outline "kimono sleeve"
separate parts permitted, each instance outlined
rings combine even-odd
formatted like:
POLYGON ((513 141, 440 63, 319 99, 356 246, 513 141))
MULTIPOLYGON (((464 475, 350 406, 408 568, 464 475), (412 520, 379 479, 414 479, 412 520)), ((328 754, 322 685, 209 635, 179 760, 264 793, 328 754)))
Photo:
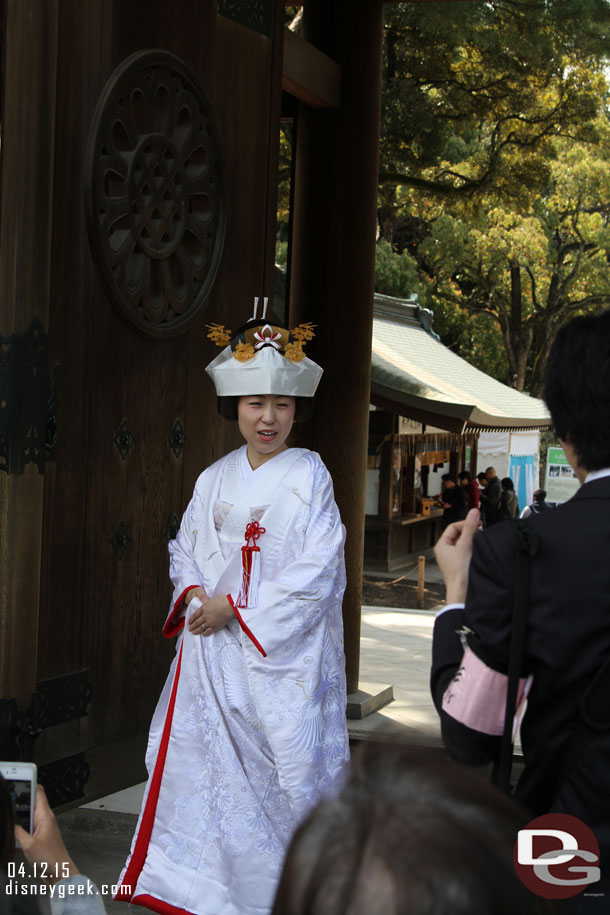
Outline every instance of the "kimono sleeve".
POLYGON ((168 547, 170 558, 170 575, 174 588, 170 611, 163 628, 163 635, 168 638, 175 636, 184 628, 185 608, 184 598, 190 589, 201 586, 201 575, 194 558, 195 543, 204 508, 204 503, 202 495, 204 473, 197 482, 192 498, 183 516, 177 537, 170 541, 168 547))
POLYGON ((273 581, 261 581, 258 590, 258 607, 249 611, 243 627, 261 653, 271 657, 281 649, 285 651, 291 644, 297 645, 306 632, 316 627, 329 611, 340 607, 345 587, 345 572, 344 555, 345 533, 334 498, 332 482, 326 466, 319 460, 314 472, 311 509, 301 553, 283 567, 273 581))
MULTIPOLYGON (((277 571, 273 581, 262 580, 259 585, 258 606, 247 611, 246 620, 265 655, 247 633, 241 636, 251 694, 277 766, 279 782, 298 821, 327 793, 336 789, 342 780, 349 751, 345 712, 346 697, 341 606, 345 583, 344 552, 345 533, 334 498, 330 476, 319 458, 313 466, 310 511, 303 516, 304 532, 293 530, 288 536, 299 537, 302 550, 292 553, 293 558, 277 571)), ((302 487, 299 494, 309 501, 309 494, 302 487)))
MULTIPOLYGON (((497 758, 503 730, 508 679, 507 675, 512 621, 512 593, 510 585, 515 552, 502 541, 508 552, 501 559, 487 535, 480 534, 475 538, 465 609, 455 608, 447 611, 437 618, 434 630, 431 687, 434 702, 440 717, 443 740, 451 754, 460 761, 480 766, 497 758)), ((521 678, 517 700, 517 720, 531 683, 529 679, 521 678)))

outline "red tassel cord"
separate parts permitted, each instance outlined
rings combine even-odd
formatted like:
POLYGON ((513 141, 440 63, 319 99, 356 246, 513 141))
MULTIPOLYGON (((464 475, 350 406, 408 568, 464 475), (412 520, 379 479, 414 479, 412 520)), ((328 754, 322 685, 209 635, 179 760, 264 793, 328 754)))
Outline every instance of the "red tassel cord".
POLYGON ((241 587, 237 597, 236 606, 242 609, 256 607, 258 600, 258 586, 260 578, 260 549, 255 542, 266 532, 265 528, 261 527, 258 521, 252 521, 247 526, 245 532, 245 545, 241 547, 242 557, 242 578, 241 587))

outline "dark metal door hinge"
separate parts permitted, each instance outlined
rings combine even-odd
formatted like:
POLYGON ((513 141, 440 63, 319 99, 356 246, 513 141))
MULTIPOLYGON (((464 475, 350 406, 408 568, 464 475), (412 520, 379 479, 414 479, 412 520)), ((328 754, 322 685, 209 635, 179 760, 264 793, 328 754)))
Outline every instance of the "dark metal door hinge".
POLYGON ((35 317, 27 331, 0 337, 0 469, 10 474, 22 474, 27 463, 34 463, 41 474, 47 461, 54 461, 57 438, 57 419, 56 366, 50 369, 48 359, 48 337, 39 319, 35 317))

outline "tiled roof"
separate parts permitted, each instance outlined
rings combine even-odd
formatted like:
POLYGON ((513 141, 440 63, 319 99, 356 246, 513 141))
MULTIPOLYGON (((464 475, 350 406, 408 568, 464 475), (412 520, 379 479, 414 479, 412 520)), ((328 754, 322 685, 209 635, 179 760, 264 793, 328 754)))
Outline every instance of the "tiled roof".
POLYGON ((442 344, 432 330, 430 313, 418 306, 416 300, 406 301, 376 294, 373 325, 371 376, 371 392, 405 407, 405 415, 410 407, 434 414, 442 428, 442 417, 450 417, 468 425, 492 428, 513 428, 544 427, 550 425, 549 413, 543 401, 512 389, 477 369, 442 344))

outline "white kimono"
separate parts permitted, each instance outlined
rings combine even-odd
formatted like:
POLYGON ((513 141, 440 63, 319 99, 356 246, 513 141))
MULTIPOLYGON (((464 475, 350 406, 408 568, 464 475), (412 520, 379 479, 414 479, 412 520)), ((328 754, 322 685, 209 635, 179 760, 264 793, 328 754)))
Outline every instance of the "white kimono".
MULTIPOLYGON (((170 543, 170 574, 176 589, 164 633, 170 636, 182 630, 175 659, 152 721, 147 756, 149 779, 138 825, 117 898, 144 905, 166 915, 185 912, 200 915, 262 915, 271 909, 285 849, 297 824, 318 800, 339 787, 349 755, 345 713, 346 701, 341 604, 345 585, 344 552, 345 533, 334 499, 330 475, 316 452, 288 448, 252 472, 243 447, 210 466, 199 478, 176 539, 170 543), (191 634, 184 625, 184 594, 193 586, 202 585, 209 597, 226 593, 237 603, 245 527, 251 520, 260 522, 260 577, 256 607, 240 608, 226 627, 206 638, 191 634)), ((193 598, 188 612, 200 604, 193 598)))

